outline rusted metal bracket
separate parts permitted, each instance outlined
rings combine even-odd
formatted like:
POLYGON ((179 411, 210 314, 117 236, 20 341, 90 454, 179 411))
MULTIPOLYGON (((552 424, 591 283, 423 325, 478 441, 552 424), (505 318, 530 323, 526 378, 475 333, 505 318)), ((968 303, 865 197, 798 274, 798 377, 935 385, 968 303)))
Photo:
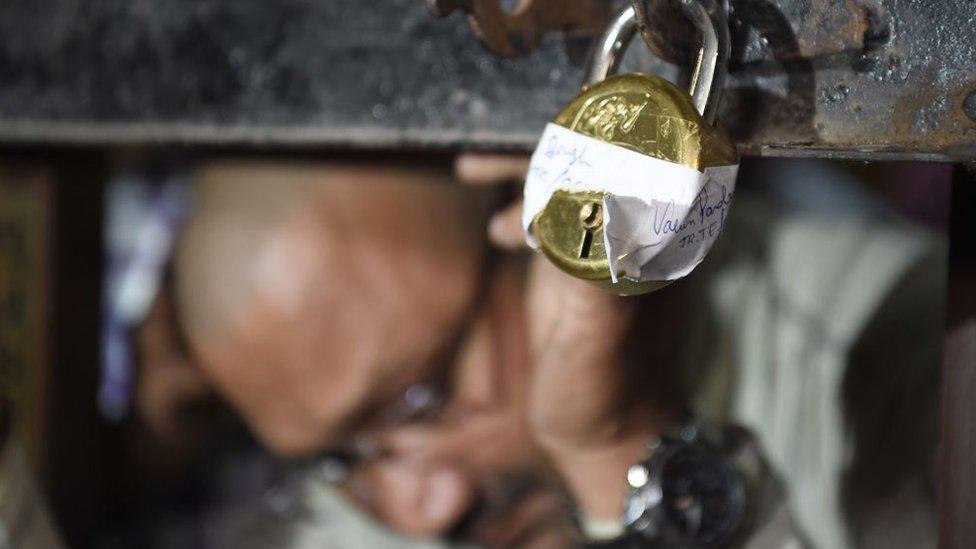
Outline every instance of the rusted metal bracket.
MULTIPOLYGON (((877 0, 726 0, 734 33, 740 46, 734 61, 740 63, 758 62, 766 58, 787 61, 863 51, 886 40, 890 33, 890 25, 885 10, 877 0)), ((519 0, 509 9, 499 0, 426 0, 429 11, 435 16, 443 18, 457 11, 465 11, 472 29, 490 51, 507 58, 525 57, 533 52, 544 35, 551 32, 593 33, 602 29, 608 21, 614 2, 607 0, 519 0)), ((684 16, 678 0, 630 0, 638 15, 642 36, 653 51, 664 60, 681 63, 700 48, 694 28, 684 16)))
POLYGON ((609 17, 611 4, 606 0, 521 0, 511 9, 506 9, 501 0, 427 0, 428 9, 437 17, 445 17, 458 9, 467 13, 470 25, 488 49, 502 57, 515 58, 526 56, 536 49, 543 35, 551 31, 572 32, 596 32, 602 29, 609 17))
MULTIPOLYGON (((730 14, 730 22, 734 44, 732 61, 739 65, 771 60, 786 62, 803 59, 810 60, 840 54, 861 53, 884 42, 890 36, 890 22, 882 5, 874 0, 726 0, 730 14)), ((689 55, 698 51, 699 45, 694 28, 684 16, 678 4, 681 0, 632 0, 645 42, 661 58, 674 62, 684 61, 689 55)))

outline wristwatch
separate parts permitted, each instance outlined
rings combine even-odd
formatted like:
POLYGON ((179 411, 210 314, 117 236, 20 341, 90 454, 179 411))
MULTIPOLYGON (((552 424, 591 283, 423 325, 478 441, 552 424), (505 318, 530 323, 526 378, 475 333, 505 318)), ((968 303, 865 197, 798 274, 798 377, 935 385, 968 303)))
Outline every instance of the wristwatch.
POLYGON ((655 547, 693 549, 717 548, 734 546, 747 531, 752 513, 751 506, 762 472, 762 459, 752 438, 745 429, 730 426, 719 430, 710 430, 700 421, 689 421, 650 442, 647 447, 647 456, 630 467, 627 473, 627 490, 621 524, 624 534, 617 539, 584 544, 588 547, 618 548, 655 547))

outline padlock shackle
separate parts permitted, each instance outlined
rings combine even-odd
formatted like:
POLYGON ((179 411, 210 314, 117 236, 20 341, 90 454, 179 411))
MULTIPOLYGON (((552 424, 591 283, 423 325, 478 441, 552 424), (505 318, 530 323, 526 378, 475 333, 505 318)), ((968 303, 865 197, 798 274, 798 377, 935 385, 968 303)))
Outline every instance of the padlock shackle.
POLYGON ((617 71, 625 50, 632 40, 638 29, 637 16, 635 11, 631 6, 627 6, 616 14, 610 23, 597 40, 584 79, 584 88, 602 81, 617 71))
POLYGON ((690 92, 695 106, 709 124, 713 124, 721 101, 730 54, 730 37, 728 17, 723 5, 715 0, 680 0, 684 12, 692 21, 701 34, 702 44, 690 86, 690 92))
MULTIPOLYGON (((723 4, 716 0, 677 0, 686 15, 700 32, 702 43, 693 73, 690 89, 693 104, 708 124, 714 124, 723 91, 730 52, 730 39, 727 15, 723 4)), ((618 13, 598 39, 584 79, 584 85, 588 86, 604 80, 617 70, 622 59, 624 51, 638 30, 637 11, 631 4, 618 13)))

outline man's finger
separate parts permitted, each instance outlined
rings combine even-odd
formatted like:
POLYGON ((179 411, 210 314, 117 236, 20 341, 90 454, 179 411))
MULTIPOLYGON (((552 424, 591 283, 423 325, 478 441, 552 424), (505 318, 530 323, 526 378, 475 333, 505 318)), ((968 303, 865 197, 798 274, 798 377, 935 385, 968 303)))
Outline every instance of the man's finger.
POLYGON ((506 183, 523 183, 530 159, 527 155, 517 154, 487 153, 463 153, 455 159, 455 169, 456 177, 463 183, 475 185, 488 185, 506 183))
POLYGON ((545 443, 584 447, 596 447, 619 435, 617 419, 626 384, 621 366, 623 359, 623 345, 634 316, 635 304, 633 300, 611 294, 589 283, 566 275, 543 258, 536 258, 532 265, 531 282, 528 309, 530 320, 530 343, 534 364, 530 414, 531 425, 545 443))
POLYGON ((494 214, 488 225, 488 235, 491 242, 500 249, 514 250, 526 247, 525 236, 521 225, 522 201, 520 200, 515 203, 494 214))

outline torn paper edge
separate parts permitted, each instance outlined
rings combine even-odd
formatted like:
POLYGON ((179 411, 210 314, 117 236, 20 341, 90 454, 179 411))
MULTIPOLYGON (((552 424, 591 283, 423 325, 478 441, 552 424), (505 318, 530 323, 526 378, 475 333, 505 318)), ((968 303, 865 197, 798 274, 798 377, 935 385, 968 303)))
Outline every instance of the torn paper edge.
POLYGON ((549 122, 533 155, 526 177, 522 223, 528 245, 538 249, 538 243, 529 229, 532 221, 544 208, 556 190, 603 192, 604 239, 613 281, 617 283, 618 273, 636 281, 673 280, 686 276, 703 260, 723 228, 734 193, 738 164, 706 168, 704 172, 646 155, 578 133, 549 122))

